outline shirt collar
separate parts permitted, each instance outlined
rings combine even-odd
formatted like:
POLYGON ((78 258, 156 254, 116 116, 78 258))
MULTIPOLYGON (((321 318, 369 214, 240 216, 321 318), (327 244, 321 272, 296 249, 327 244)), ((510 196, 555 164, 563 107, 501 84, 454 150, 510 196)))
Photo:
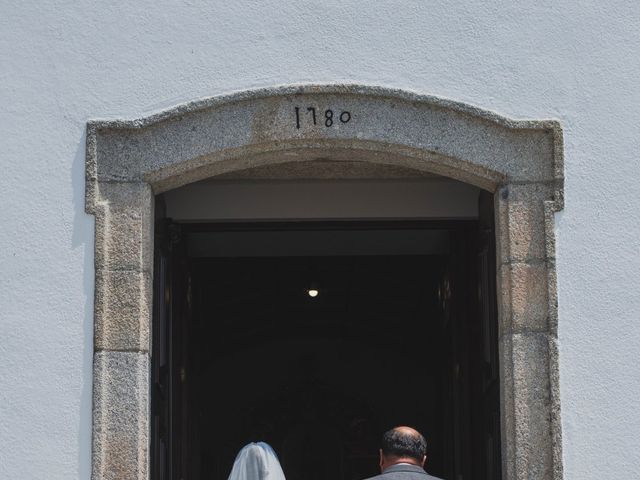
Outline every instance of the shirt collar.
POLYGON ((422 473, 426 473, 423 467, 416 465, 408 463, 397 463, 390 466, 385 469, 382 473, 387 473, 397 471, 408 471, 422 473))

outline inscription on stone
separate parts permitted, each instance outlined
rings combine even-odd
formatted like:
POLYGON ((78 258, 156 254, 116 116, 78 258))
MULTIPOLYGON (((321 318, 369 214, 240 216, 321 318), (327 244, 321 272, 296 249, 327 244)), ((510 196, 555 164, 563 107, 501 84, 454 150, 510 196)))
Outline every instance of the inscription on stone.
POLYGON ((302 107, 298 106, 294 107, 295 113, 295 121, 296 129, 300 129, 302 125, 324 125, 324 127, 329 128, 333 126, 338 121, 343 124, 349 123, 352 117, 350 111, 342 110, 338 115, 338 112, 331 109, 322 110, 313 106, 302 107))

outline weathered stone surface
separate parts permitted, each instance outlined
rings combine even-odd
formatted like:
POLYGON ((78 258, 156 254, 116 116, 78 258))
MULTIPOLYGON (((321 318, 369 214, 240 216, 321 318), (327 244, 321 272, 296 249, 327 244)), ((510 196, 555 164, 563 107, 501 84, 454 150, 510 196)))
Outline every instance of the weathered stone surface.
POLYGON ((514 121, 474 107, 432 97, 381 88, 350 85, 306 86, 257 90, 190 103, 142 120, 91 122, 87 128, 86 210, 96 215, 96 271, 94 401, 94 479, 141 479, 147 477, 148 435, 148 362, 151 292, 153 194, 213 176, 235 175, 251 178, 252 172, 269 172, 270 165, 285 164, 292 176, 310 173, 320 179, 363 174, 360 162, 377 166, 366 171, 394 172, 402 176, 433 174, 454 178, 490 191, 500 188, 495 196, 500 319, 501 395, 504 479, 562 479, 562 467, 556 335, 557 327, 554 224, 552 215, 563 206, 562 133, 555 121, 514 121), (306 116, 296 125, 295 106, 305 115, 307 106, 316 106, 319 120, 316 125, 306 116), (334 123, 325 127, 323 114, 328 108, 334 112, 334 123), (339 112, 350 111, 350 122, 339 122, 339 112), (299 167, 304 162, 317 162, 313 168, 299 167))
POLYGON ((553 479, 557 467, 553 464, 556 458, 554 437, 552 425, 552 410, 553 402, 551 394, 550 373, 551 338, 545 333, 525 333, 506 335, 501 338, 501 350, 504 385, 511 386, 510 393, 505 399, 503 405, 503 440, 510 454, 505 458, 506 478, 523 479, 553 479))
POLYGON ((385 179, 440 178, 439 176, 427 172, 389 164, 380 164, 372 163, 369 158, 358 159, 352 154, 350 159, 338 161, 319 158, 312 161, 298 161, 275 164, 271 163, 263 166, 239 171, 234 171, 211 178, 210 182, 233 180, 290 180, 294 179, 301 180, 309 179, 313 180, 336 179, 385 179))
POLYGON ((153 212, 154 196, 149 185, 145 183, 103 183, 99 185, 100 196, 105 199, 96 211, 96 264, 99 268, 113 270, 122 270, 151 271, 153 258, 153 212))
POLYGON ((506 198, 512 202, 530 204, 551 200, 554 198, 556 185, 555 181, 542 183, 533 181, 532 182, 518 183, 509 183, 501 187, 501 198, 506 198))
POLYGON ((136 352, 95 352, 94 357, 93 417, 93 447, 92 480, 146 480, 148 476, 149 437, 148 432, 149 404, 149 354, 136 352))
POLYGON ((562 442, 561 417, 561 412, 559 366, 559 348, 557 334, 555 331, 548 337, 549 353, 549 372, 550 414, 551 436, 550 440, 552 449, 553 471, 551 478, 556 479, 563 479, 563 473, 562 442))
POLYGON ((520 202, 509 202, 507 207, 508 211, 509 239, 509 261, 519 261, 535 259, 540 259, 545 257, 544 244, 545 231, 539 227, 543 224, 543 203, 527 204, 520 202))
POLYGON ((96 273, 94 342, 96 350, 149 351, 150 316, 152 291, 151 286, 151 274, 147 272, 98 270, 96 273))
POLYGON ((548 297, 548 308, 549 328, 549 332, 554 338, 558 338, 558 304, 557 281, 556 264, 555 259, 549 259, 547 262, 547 283, 548 287, 547 291, 548 297))
MULTIPOLYGON (((318 140, 311 144, 307 143, 302 147, 285 150, 270 147, 246 149, 242 151, 225 151, 216 156, 216 160, 212 162, 207 158, 199 158, 172 166, 170 170, 161 170, 148 173, 144 178, 153 185, 154 192, 159 193, 190 183, 204 179, 220 178, 238 171, 259 172, 266 167, 286 164, 287 169, 294 170, 296 164, 314 163, 318 161, 335 165, 334 173, 325 172, 316 178, 345 178, 338 175, 346 173, 347 178, 352 174, 347 170, 359 161, 375 165, 380 172, 387 167, 394 169, 400 167, 407 171, 413 171, 416 177, 432 174, 453 178, 492 191, 497 184, 505 180, 502 175, 474 165, 465 165, 465 170, 461 170, 455 160, 425 151, 416 153, 405 149, 398 152, 379 151, 380 147, 377 143, 339 148, 332 142, 318 140)), ((374 178, 388 178, 385 174, 374 178)))
POLYGON ((365 150, 393 155, 405 155, 419 159, 439 157, 437 164, 448 165, 465 182, 465 171, 483 172, 487 179, 497 181, 499 176, 516 181, 552 181, 556 174, 554 159, 559 128, 554 122, 512 121, 486 111, 440 99, 387 89, 349 85, 288 87, 259 90, 192 103, 144 120, 125 122, 92 123, 91 133, 95 131, 94 152, 100 159, 95 168, 98 180, 141 181, 153 173, 156 182, 161 182, 186 170, 193 170, 230 158, 246 157, 265 151, 284 152, 294 149, 328 149, 365 150), (306 106, 316 106, 319 116, 315 125, 306 112, 306 106), (325 125, 325 114, 330 109, 335 117, 329 127, 325 125), (341 112, 349 112, 350 120, 344 123, 339 120, 341 112), (295 107, 302 111, 301 121, 296 120, 295 107))
MULTIPOLYGON (((559 199, 555 200, 549 200, 544 202, 544 229, 546 234, 545 237, 545 254, 548 259, 552 259, 555 261, 556 244, 555 235, 555 213, 561 210, 564 203, 564 199, 559 199)), ((561 190, 559 194, 563 194, 561 190)))
POLYGON ((535 184, 507 185, 500 188, 495 198, 497 222, 500 228, 498 258, 502 262, 541 260, 549 257, 547 248, 547 239, 549 235, 553 236, 553 230, 547 231, 545 202, 553 196, 553 187, 546 184, 535 184))
POLYGON ((530 331, 548 332, 548 301, 547 266, 545 262, 531 263, 516 263, 502 264, 499 268, 499 277, 498 282, 500 293, 501 322, 500 329, 502 333, 530 331))

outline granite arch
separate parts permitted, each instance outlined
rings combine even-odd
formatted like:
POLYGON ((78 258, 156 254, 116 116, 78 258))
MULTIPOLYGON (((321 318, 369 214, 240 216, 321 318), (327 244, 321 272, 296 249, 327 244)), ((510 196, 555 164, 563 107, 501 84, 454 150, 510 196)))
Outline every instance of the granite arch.
POLYGON ((559 387, 558 382, 554 213, 563 207, 563 159, 561 126, 554 120, 513 120, 469 105, 404 91, 357 85, 298 85, 246 91, 197 101, 138 120, 89 121, 87 128, 86 211, 96 217, 94 343, 93 479, 148 479, 149 368, 154 195, 200 179, 271 165, 321 161, 328 165, 355 161, 434 173, 463 181, 495 193, 498 279, 503 475, 504 479, 562 479, 559 387), (349 122, 340 122, 341 113, 349 111, 349 122), (315 107, 316 123, 307 108, 315 107), (332 122, 325 121, 331 109, 332 122))

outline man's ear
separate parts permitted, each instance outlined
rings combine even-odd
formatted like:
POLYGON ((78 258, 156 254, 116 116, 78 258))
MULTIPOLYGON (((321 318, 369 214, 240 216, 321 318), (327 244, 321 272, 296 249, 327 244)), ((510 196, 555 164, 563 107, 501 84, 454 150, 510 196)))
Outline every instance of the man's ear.
POLYGON ((428 456, 424 455, 422 461, 422 466, 423 468, 426 462, 427 458, 427 457, 428 456))
POLYGON ((382 450, 383 449, 379 449, 379 464, 380 470, 382 473, 384 466, 384 456, 382 450))

